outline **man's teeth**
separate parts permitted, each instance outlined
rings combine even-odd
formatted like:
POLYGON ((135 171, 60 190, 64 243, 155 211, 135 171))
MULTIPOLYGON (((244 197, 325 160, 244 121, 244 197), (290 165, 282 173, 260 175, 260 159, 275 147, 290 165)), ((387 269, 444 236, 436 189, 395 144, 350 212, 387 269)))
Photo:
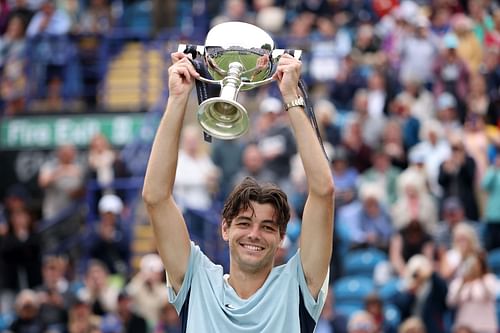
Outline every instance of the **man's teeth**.
POLYGON ((261 247, 250 245, 243 245, 245 248, 253 251, 261 251, 262 249, 261 247))

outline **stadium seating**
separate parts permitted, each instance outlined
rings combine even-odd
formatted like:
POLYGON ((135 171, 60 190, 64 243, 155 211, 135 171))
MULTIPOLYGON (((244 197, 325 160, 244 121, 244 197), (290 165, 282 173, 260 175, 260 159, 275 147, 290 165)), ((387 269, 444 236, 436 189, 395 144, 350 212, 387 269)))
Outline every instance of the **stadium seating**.
POLYGON ((362 305, 365 297, 369 294, 375 291, 375 287, 373 279, 365 276, 344 276, 335 282, 333 286, 336 304, 343 305, 347 304, 356 305, 362 305))
POLYGON ((500 277, 500 247, 499 249, 495 249, 489 252, 488 251, 488 255, 487 259, 489 268, 499 277, 500 277))
POLYGON ((344 263, 344 274, 349 276, 352 275, 361 275, 363 276, 372 277, 375 266, 379 263, 387 260, 387 255, 380 250, 372 248, 367 249, 361 249, 350 251, 346 255, 344 263))

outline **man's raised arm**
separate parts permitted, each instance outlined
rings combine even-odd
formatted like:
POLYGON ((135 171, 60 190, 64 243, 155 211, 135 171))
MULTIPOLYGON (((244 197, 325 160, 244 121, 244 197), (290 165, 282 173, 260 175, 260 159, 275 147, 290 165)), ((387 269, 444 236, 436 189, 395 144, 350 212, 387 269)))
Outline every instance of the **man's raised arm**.
POLYGON ((173 53, 172 58, 173 64, 169 69, 169 95, 166 110, 161 121, 155 137, 145 177, 145 181, 142 194, 153 228, 158 251, 163 261, 170 283, 175 291, 178 292, 182 284, 187 267, 190 253, 190 239, 184 219, 173 198, 173 189, 177 164, 180 135, 189 96, 195 79, 198 75, 186 55, 182 53, 173 53))
MULTIPOLYGON (((296 138, 298 150, 304 167, 308 185, 308 197, 304 209, 302 219, 302 228, 300 241, 301 257, 303 269, 309 289, 313 296, 317 297, 325 279, 329 266, 332 250, 333 235, 334 187, 332 175, 327 161, 315 132, 305 112, 304 107, 290 107, 288 112, 292 127, 296 138)), ((285 104, 292 102, 300 96, 298 86, 301 67, 301 62, 286 54, 281 57, 275 76, 279 83, 279 87, 285 104)))

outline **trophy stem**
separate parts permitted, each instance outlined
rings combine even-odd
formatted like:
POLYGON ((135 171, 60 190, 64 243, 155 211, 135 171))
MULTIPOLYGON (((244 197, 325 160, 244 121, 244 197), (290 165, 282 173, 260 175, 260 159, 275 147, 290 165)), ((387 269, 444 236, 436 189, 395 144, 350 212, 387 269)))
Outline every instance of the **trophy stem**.
POLYGON ((244 70, 243 65, 238 62, 233 62, 229 64, 229 68, 226 77, 222 81, 222 87, 220 97, 225 99, 232 100, 236 100, 236 98, 241 86, 241 80, 240 78, 241 74, 244 70))

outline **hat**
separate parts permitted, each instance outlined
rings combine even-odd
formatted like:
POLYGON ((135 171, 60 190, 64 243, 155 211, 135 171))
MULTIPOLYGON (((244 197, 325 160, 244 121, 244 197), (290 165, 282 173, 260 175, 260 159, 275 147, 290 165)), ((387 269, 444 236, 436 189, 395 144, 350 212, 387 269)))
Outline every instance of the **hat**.
POLYGON ((443 43, 445 48, 450 49, 456 49, 458 46, 459 41, 456 35, 452 33, 448 33, 444 36, 443 43))
POLYGON ((117 215, 121 213, 123 209, 123 204, 121 199, 117 196, 113 194, 106 194, 101 198, 99 202, 98 207, 100 213, 112 213, 117 215))
POLYGON ((143 272, 162 272, 164 271, 164 267, 161 259, 160 256, 154 253, 150 253, 142 257, 141 261, 140 262, 140 270, 143 272))
POLYGON ((437 100, 437 106, 438 110, 442 110, 452 108, 456 108, 457 104, 455 97, 451 94, 447 92, 443 92, 445 93, 440 94, 437 100))
POLYGON ((272 113, 277 114, 282 112, 283 110, 283 105, 280 99, 273 97, 265 97, 267 98, 263 99, 261 103, 259 108, 261 113, 272 113))
POLYGON ((460 210, 464 209, 463 208, 463 206, 460 200, 456 197, 450 197, 446 199, 445 200, 443 204, 443 210, 446 212, 460 210))

